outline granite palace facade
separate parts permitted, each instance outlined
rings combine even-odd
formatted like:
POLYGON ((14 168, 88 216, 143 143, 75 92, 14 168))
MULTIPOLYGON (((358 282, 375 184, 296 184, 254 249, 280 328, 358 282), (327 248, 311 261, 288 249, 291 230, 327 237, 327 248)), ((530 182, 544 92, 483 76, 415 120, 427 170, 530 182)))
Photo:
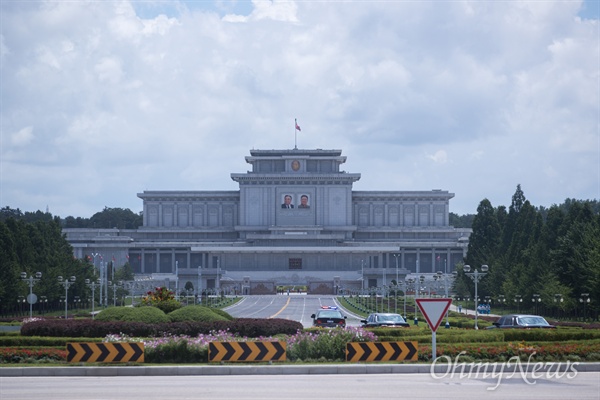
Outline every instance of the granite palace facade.
POLYGON ((411 274, 432 274, 438 271, 451 273, 466 254, 470 229, 458 229, 449 225, 449 201, 455 194, 441 190, 419 191, 353 191, 353 184, 362 176, 339 169, 347 161, 341 150, 293 150, 251 150, 245 161, 252 166, 249 172, 231 174, 231 178, 240 185, 238 191, 145 191, 137 195, 143 202, 143 226, 136 230, 102 229, 64 229, 67 239, 74 248, 75 257, 91 256, 97 267, 112 261, 117 266, 130 262, 138 279, 165 280, 176 281, 179 289, 190 283, 195 289, 219 289, 231 293, 252 294, 275 293, 277 286, 306 286, 309 293, 337 294, 339 290, 380 287, 411 274))

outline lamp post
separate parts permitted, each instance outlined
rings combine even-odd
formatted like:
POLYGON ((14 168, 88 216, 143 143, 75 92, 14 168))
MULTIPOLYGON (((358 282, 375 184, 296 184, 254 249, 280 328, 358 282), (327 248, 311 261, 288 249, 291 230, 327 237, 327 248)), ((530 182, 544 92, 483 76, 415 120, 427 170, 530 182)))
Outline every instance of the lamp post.
POLYGON ((466 275, 470 277, 474 281, 475 287, 475 324, 474 329, 477 330, 479 329, 477 324, 478 318, 478 306, 477 302, 478 300, 478 282, 486 275, 489 268, 488 265, 481 265, 481 272, 475 268, 473 272, 471 272, 471 267, 468 265, 464 265, 463 269, 466 275))
POLYGON ((112 287, 113 291, 113 306, 116 307, 116 289, 122 285, 122 282, 114 282, 108 281, 108 287, 112 287))
POLYGON ((562 294, 555 294, 554 297, 554 302, 556 306, 556 318, 559 318, 560 316, 560 308, 561 304, 564 300, 562 294))
POLYGON ((67 280, 63 280, 63 276, 58 276, 58 281, 65 289, 65 319, 68 319, 68 290, 70 286, 74 284, 76 280, 76 276, 72 276, 67 280))
POLYGON ((397 313, 397 293, 399 282, 399 257, 402 255, 398 254, 393 254, 396 264, 396 286, 395 301, 396 299, 395 306, 395 313, 397 313))
POLYGON ((407 313, 406 309, 407 295, 407 291, 410 286, 411 288, 414 283, 414 279, 410 278, 409 279, 404 281, 404 317, 407 322, 407 313))
MULTIPOLYGON (((446 260, 444 260, 445 264, 445 270, 444 272, 440 271, 437 272, 438 280, 443 278, 444 286, 444 294, 445 298, 449 298, 448 281, 450 276, 447 272, 446 260)), ((445 328, 449 328, 450 327, 449 320, 449 313, 447 310, 446 315, 446 319, 445 328)), ((456 277, 457 273, 456 271, 453 271, 452 278, 456 277)))
POLYGON ((361 284, 363 291, 364 289, 364 260, 361 259, 361 284))
POLYGON ((518 295, 515 295, 513 300, 517 305, 517 313, 520 313, 520 302, 521 304, 523 300, 521 295, 517 294, 518 295))
POLYGON ((23 313, 23 305, 26 301, 25 297, 21 295, 19 297, 18 295, 17 301, 19 309, 18 310, 18 314, 20 317, 23 313))
POLYGON ((47 306, 47 300, 48 302, 47 296, 40 296, 40 312, 43 316, 45 314, 47 306))
POLYGON ((541 302, 541 298, 539 294, 533 294, 532 297, 532 301, 534 309, 534 313, 536 314, 539 314, 539 303, 541 302))
POLYGON ((92 306, 92 318, 95 319, 95 313, 94 309, 95 301, 95 287, 99 287, 100 283, 99 279, 93 282, 89 279, 85 279, 85 283, 92 291, 92 296, 91 300, 92 306))
POLYGON ((504 310, 504 306, 505 306, 506 299, 504 295, 498 295, 497 302, 498 300, 498 303, 502 305, 502 309, 504 310))
POLYGON ((175 300, 178 300, 179 298, 179 282, 178 265, 178 261, 175 261, 175 300))
POLYGON ((587 320, 586 309, 586 305, 590 303, 591 299, 590 301, 589 293, 582 293, 579 299, 580 303, 584 304, 583 305, 583 320, 585 321, 587 320))
POLYGON ((201 279, 201 270, 202 266, 199 265, 198 267, 198 271, 197 290, 197 295, 198 303, 201 304, 202 302, 202 298, 201 279))
POLYGON ((421 275, 418 280, 417 282, 415 279, 415 310, 414 325, 418 325, 418 307, 416 301, 418 297, 421 286, 424 282, 425 280, 425 276, 421 275))
POLYGON ((32 308, 33 304, 37 302, 37 297, 32 291, 33 286, 41 279, 42 273, 37 271, 35 275, 31 275, 28 277, 26 272, 22 272, 20 276, 22 280, 28 283, 29 287, 29 294, 27 297, 27 301, 29 304, 29 317, 32 318, 32 308))

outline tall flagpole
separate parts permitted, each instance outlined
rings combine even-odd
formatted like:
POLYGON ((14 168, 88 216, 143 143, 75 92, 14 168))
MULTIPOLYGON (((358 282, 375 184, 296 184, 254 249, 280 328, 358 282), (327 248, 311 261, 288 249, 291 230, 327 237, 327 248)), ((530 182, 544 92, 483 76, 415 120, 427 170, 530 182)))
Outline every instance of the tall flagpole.
POLYGON ((297 123, 297 119, 295 119, 295 125, 294 129, 295 135, 295 145, 294 149, 297 150, 297 131, 301 131, 301 129, 299 125, 297 123))

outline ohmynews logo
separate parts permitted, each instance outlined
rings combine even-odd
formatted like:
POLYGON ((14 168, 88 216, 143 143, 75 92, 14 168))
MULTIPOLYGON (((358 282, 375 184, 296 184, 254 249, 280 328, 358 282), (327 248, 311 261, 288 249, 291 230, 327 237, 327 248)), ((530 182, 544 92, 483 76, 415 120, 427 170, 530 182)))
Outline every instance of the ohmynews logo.
POLYGON ((467 353, 463 351, 456 356, 454 361, 448 356, 441 356, 436 358, 433 362, 430 368, 430 374, 435 379, 451 378, 466 379, 487 379, 491 378, 496 379, 496 385, 487 388, 488 391, 496 390, 500 385, 503 379, 510 379, 516 376, 520 376, 523 381, 529 385, 535 385, 538 379, 560 379, 564 378, 568 379, 572 379, 576 377, 578 372, 575 367, 580 363, 567 361, 566 363, 550 362, 532 362, 531 358, 535 355, 535 352, 529 355, 527 362, 522 362, 518 356, 514 356, 505 362, 472 362, 468 363, 459 361, 460 357, 467 353))

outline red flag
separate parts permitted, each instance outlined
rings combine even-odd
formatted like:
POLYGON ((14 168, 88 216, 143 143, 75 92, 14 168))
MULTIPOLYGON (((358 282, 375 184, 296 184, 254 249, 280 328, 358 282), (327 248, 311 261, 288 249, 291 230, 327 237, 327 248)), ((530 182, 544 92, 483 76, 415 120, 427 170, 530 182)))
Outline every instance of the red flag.
POLYGON ((301 131, 301 129, 299 125, 298 126, 297 121, 295 118, 295 129, 299 131, 301 131))

